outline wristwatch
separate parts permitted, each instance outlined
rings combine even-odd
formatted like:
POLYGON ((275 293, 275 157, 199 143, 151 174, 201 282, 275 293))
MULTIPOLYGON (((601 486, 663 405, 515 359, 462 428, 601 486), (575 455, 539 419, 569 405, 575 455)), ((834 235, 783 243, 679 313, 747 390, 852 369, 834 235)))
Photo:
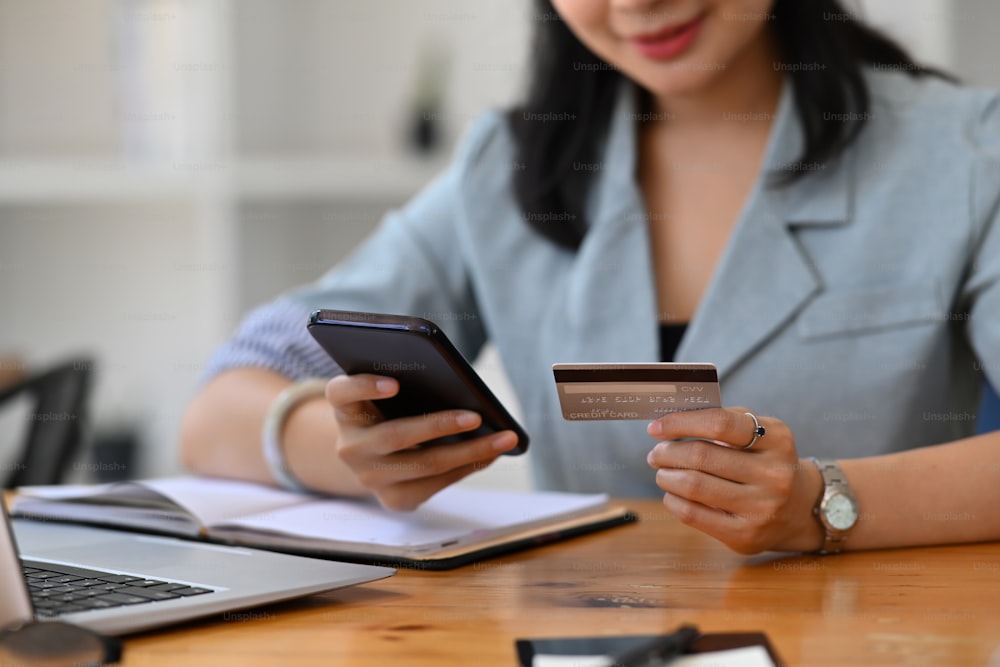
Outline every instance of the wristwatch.
POLYGON ((818 519, 825 533, 824 544, 818 553, 825 554, 840 553, 851 530, 857 522, 859 515, 857 499, 846 479, 840 466, 835 460, 810 458, 818 468, 824 481, 824 490, 813 509, 813 513, 818 519))

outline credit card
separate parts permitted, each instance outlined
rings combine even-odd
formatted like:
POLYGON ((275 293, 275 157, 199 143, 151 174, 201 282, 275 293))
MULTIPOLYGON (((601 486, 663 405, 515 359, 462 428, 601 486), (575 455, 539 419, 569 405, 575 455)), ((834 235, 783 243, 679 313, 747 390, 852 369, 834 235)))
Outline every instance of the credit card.
POLYGON ((563 416, 567 420, 652 420, 676 411, 718 407, 722 406, 717 369, 712 363, 684 363, 661 362, 657 363, 593 363, 589 364, 557 363, 552 366, 563 416))

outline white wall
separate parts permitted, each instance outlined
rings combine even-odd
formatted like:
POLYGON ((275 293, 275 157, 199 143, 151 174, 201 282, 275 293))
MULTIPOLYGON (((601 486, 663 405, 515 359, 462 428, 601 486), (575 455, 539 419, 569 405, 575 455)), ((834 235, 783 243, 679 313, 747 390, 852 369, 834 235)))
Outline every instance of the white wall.
MULTIPOLYGON (((166 448, 165 439, 174 439, 181 398, 178 387, 190 387, 209 349, 205 343, 199 271, 190 268, 202 266, 192 243, 192 218, 186 205, 177 203, 153 207, 148 205, 13 207, 4 208, 0 220, 0 262, 3 266, 0 294, 4 315, 0 346, 21 352, 32 365, 43 366, 53 360, 84 353, 95 356, 98 370, 94 420, 105 427, 134 423, 141 425, 143 437, 157 433, 157 447, 166 448)), ((154 463, 161 465, 173 457, 153 456, 154 463)))
POLYGON ((967 83, 1000 88, 1000 47, 995 36, 1000 25, 1000 3, 995 0, 863 0, 858 11, 909 47, 918 61, 939 66, 956 74, 967 83))
MULTIPOLYGON (((176 471, 176 424, 209 354, 250 299, 267 298, 287 285, 288 268, 335 260, 363 235, 362 210, 373 227, 382 209, 401 200, 402 185, 386 184, 385 195, 348 193, 344 199, 324 195, 321 189, 263 200, 233 192, 244 159, 313 158, 343 163, 373 155, 401 156, 421 45, 442 45, 450 56, 442 115, 446 151, 469 119, 486 107, 508 103, 516 93, 527 34, 523 1, 377 0, 362 3, 322 0, 244 0, 207 3, 202 0, 0 0, 0 182, 0 242, 0 349, 19 352, 34 366, 80 351, 96 355, 99 371, 92 408, 97 428, 137 423, 146 448, 145 468, 129 472, 137 475, 176 471), (277 237, 286 253, 270 265, 256 261, 277 237), (54 196, 54 202, 18 195, 20 183, 54 196), (337 250, 323 253, 311 239, 323 237, 337 250), (145 61, 151 75, 143 78, 136 59, 145 61), (233 20, 226 30, 213 21, 221 17, 233 20), (201 180, 229 183, 220 189, 201 180), (145 46, 130 54, 135 39, 145 46)), ((440 161, 427 162, 423 179, 429 180, 440 161)), ((304 283, 321 271, 294 275, 304 283)))
POLYGON ((956 36, 953 40, 954 68, 966 81, 1000 89, 1000 46, 997 39, 997 32, 1000 27, 1000 3, 995 0, 955 0, 952 4, 952 19, 956 36))
POLYGON ((237 46, 237 101, 241 118, 236 140, 242 151, 251 155, 297 152, 355 151, 389 153, 398 151, 417 89, 418 64, 425 49, 436 49, 448 59, 443 76, 447 99, 442 119, 452 140, 470 119, 488 107, 509 103, 518 87, 528 37, 527 0, 368 0, 360 2, 241 0, 235 4, 234 16, 238 33, 247 36, 237 46))
POLYGON ((957 36, 952 33, 953 17, 957 5, 962 5, 970 0, 861 0, 854 9, 857 13, 902 43, 918 61, 947 68, 954 67, 954 46, 957 36))

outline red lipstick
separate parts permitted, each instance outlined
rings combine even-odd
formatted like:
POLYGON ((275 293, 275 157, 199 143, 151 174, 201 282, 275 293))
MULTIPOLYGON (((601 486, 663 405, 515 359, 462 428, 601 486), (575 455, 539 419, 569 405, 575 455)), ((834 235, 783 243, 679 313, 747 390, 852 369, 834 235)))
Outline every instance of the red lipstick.
POLYGON ((703 17, 699 17, 685 24, 669 26, 656 31, 634 37, 629 40, 635 49, 646 58, 657 60, 668 60, 676 57, 685 51, 697 37, 703 22, 703 17))

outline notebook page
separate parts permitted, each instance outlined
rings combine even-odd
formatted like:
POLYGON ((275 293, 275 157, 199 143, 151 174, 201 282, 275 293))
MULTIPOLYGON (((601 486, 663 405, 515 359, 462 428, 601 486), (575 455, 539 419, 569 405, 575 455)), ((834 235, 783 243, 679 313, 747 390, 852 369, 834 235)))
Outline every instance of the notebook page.
POLYGON ((427 550, 479 541, 561 518, 566 518, 604 507, 608 498, 606 494, 577 494, 550 492, 520 492, 469 488, 454 486, 440 492, 413 512, 395 512, 383 509, 374 501, 326 500, 317 499, 305 504, 230 521, 227 525, 337 542, 396 547, 413 551, 427 550))
POLYGON ((20 488, 12 503, 12 511, 20 516, 70 521, 78 521, 146 530, 153 530, 184 536, 193 536, 198 534, 202 526, 201 522, 189 512, 170 499, 138 482, 119 482, 99 485, 29 486, 20 488))
POLYGON ((311 502, 314 497, 255 483, 204 477, 175 477, 141 481, 141 483, 185 508, 206 526, 229 521, 235 518, 268 512, 285 507, 311 502))
POLYGON ((184 521, 191 522, 192 516, 198 526, 206 526, 248 514, 257 514, 296 504, 310 502, 313 497, 252 483, 211 478, 182 476, 178 477, 94 485, 63 485, 22 487, 13 504, 19 512, 77 520, 95 521, 165 530, 169 530, 184 521))

